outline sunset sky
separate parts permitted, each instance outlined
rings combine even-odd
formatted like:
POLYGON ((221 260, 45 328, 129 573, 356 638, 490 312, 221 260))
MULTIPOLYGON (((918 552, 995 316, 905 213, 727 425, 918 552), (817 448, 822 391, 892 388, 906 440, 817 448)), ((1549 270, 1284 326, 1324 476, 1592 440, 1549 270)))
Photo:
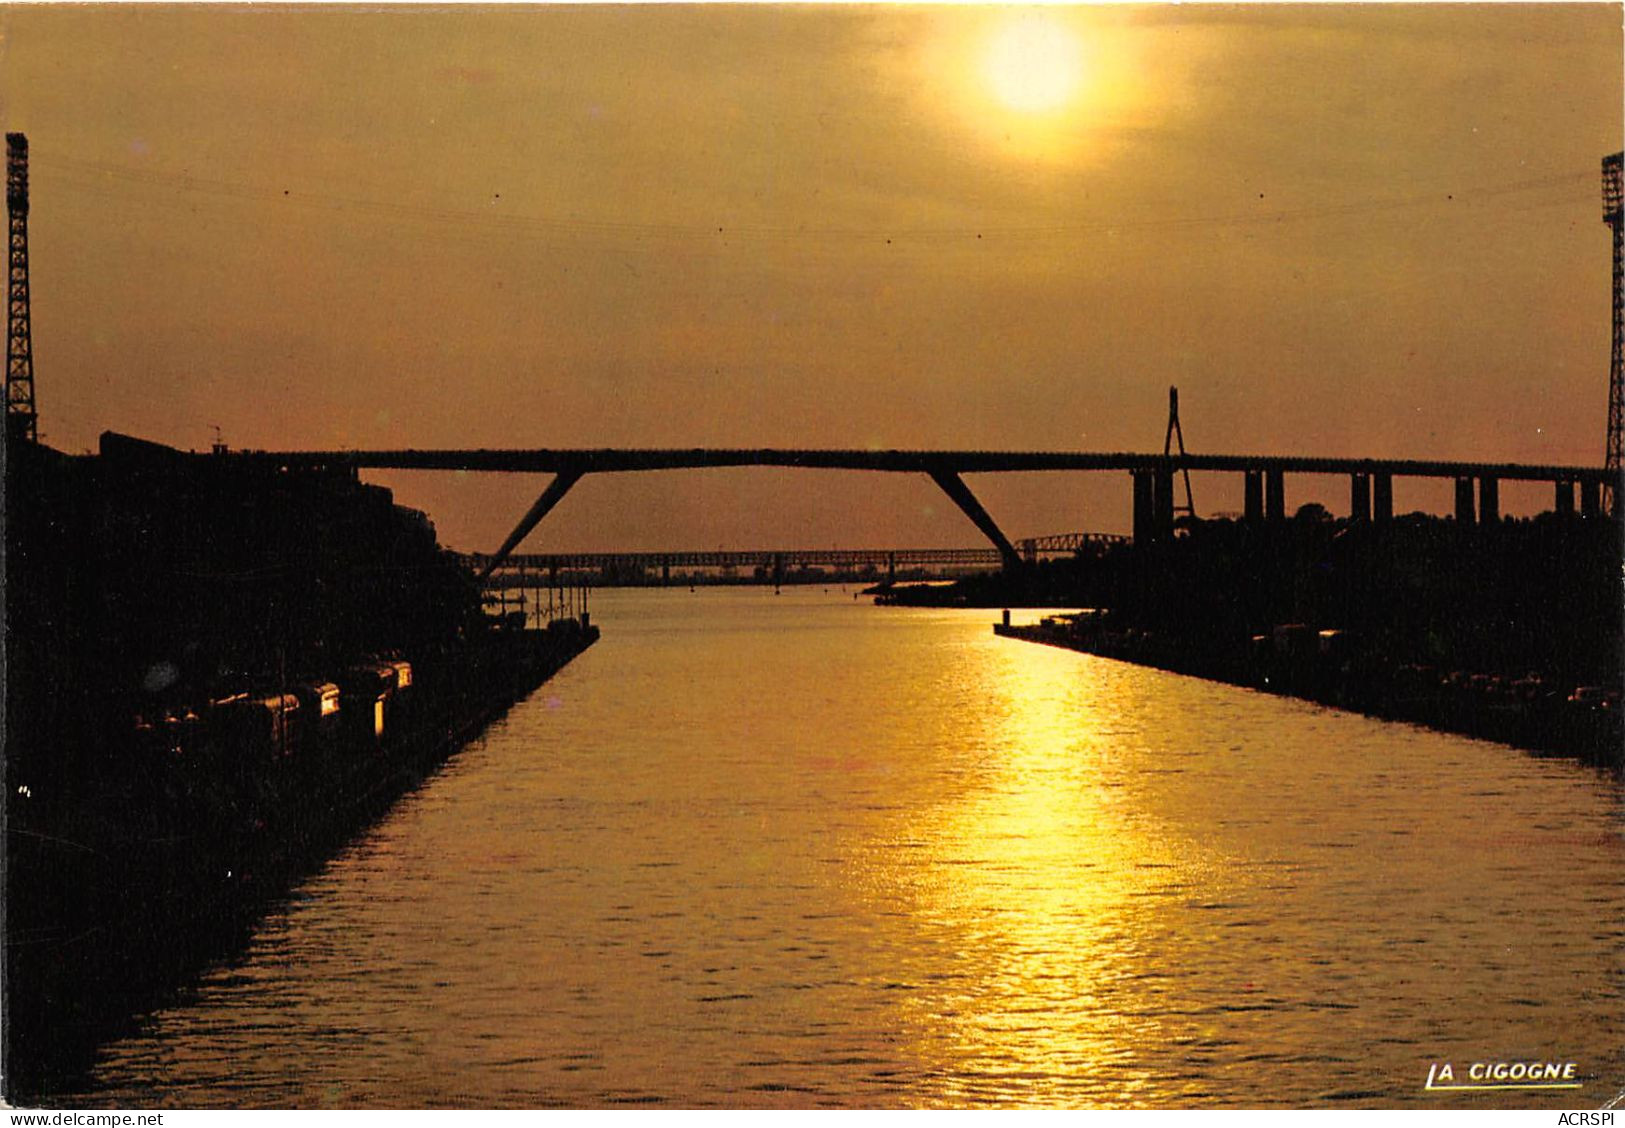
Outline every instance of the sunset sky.
MULTIPOLYGON (((1168 385, 1179 385, 1187 445, 1199 450, 1601 464, 1607 399, 1609 240, 1600 216, 1599 159, 1622 146, 1620 5, 1097 6, 1092 8, 716 6, 353 9, 26 5, 0 8, 0 117, 31 141, 33 336, 42 438, 76 452, 110 429, 201 450, 219 430, 234 448, 751 446, 1161 450, 1168 385)), ((719 470, 585 480, 529 540, 529 550, 978 544, 978 533, 927 480, 812 471, 719 470)), ((970 479, 1010 535, 1127 528, 1130 485, 1124 474, 970 479)), ((546 483, 546 477, 398 474, 381 477, 459 548, 492 549, 546 483)), ((1240 482, 1197 477, 1198 512, 1240 509, 1240 482)), ((1292 479, 1287 499, 1347 507, 1345 483, 1292 479)), ((1399 485, 1398 507, 1447 508, 1449 487, 1399 485)), ((1508 510, 1549 505, 1548 489, 1506 488, 1508 510)))

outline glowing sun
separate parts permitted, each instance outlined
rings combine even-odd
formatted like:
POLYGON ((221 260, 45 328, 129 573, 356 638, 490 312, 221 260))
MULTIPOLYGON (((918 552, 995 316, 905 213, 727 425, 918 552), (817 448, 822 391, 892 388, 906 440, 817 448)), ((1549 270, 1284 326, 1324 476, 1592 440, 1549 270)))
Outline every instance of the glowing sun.
POLYGON ((1007 22, 995 34, 985 55, 985 75, 997 100, 1011 110, 1036 113, 1057 109, 1072 99, 1083 79, 1083 60, 1079 42, 1069 29, 1054 19, 1042 14, 1024 14, 1007 22))

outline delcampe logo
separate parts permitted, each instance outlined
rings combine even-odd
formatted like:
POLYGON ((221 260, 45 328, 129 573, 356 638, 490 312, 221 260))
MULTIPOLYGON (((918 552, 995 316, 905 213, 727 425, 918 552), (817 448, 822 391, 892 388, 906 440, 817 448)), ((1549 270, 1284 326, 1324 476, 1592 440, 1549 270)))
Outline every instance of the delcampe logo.
POLYGON ((1580 1089, 1583 1083, 1575 1080, 1576 1063, 1547 1061, 1481 1061, 1472 1063, 1459 1072, 1451 1062, 1431 1063, 1424 1088, 1429 1091, 1567 1089, 1580 1089))

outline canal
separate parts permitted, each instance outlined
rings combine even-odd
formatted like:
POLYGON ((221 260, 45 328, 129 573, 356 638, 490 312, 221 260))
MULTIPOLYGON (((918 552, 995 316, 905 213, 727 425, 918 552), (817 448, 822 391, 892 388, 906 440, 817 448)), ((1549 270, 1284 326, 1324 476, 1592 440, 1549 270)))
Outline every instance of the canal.
POLYGON ((68 1104, 267 1106, 1599 1106, 1625 1091, 1625 843, 1618 778, 1568 762, 991 635, 995 611, 876 609, 846 590, 608 590, 593 597, 604 640, 493 727, 268 915, 247 951, 103 1052, 85 1091, 56 1098, 68 1104), (1581 1090, 1425 1092, 1429 1067, 1450 1062, 1460 1083, 1473 1063, 1573 1062, 1581 1090))

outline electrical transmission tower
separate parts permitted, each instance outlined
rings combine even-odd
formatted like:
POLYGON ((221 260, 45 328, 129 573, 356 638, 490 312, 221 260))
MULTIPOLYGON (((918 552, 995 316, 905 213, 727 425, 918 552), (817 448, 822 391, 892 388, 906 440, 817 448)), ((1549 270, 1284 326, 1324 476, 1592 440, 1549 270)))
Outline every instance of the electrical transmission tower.
POLYGON ((1622 162, 1625 152, 1604 156, 1602 163, 1604 220, 1611 229, 1612 243, 1612 332, 1606 466, 1610 472, 1611 511, 1618 513, 1620 499, 1618 495, 1625 442, 1625 375, 1625 324, 1622 320, 1622 303, 1625 299, 1625 269, 1622 265, 1622 174, 1622 162))
POLYGON ((6 434, 8 442, 13 436, 33 443, 37 439, 37 415, 35 400, 31 342, 27 225, 28 201, 26 136, 21 133, 7 133, 7 201, 9 232, 6 373, 6 434))
MULTIPOLYGON (((1171 386, 1169 390, 1169 415, 1165 441, 1164 456, 1170 456, 1176 436, 1181 459, 1186 455, 1186 451, 1179 416, 1177 386, 1171 386)), ((1183 513, 1193 518, 1195 514, 1188 468, 1181 467, 1186 500, 1183 506, 1177 505, 1172 506, 1172 514, 1183 513)))

